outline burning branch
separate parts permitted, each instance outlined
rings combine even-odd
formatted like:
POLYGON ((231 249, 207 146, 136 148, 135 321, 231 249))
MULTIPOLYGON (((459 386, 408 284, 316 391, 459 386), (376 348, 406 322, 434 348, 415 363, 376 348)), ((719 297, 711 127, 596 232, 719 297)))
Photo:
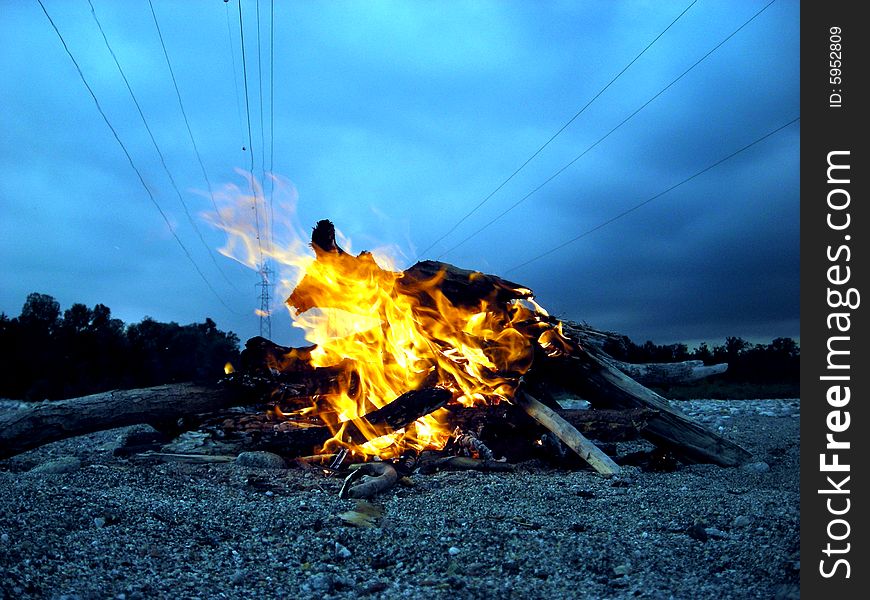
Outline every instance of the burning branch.
MULTIPOLYGON (((136 423, 177 421, 180 415, 211 413, 232 405, 269 403, 270 420, 262 422, 261 440, 289 450, 330 452, 345 447, 358 454, 392 459, 405 453, 444 448, 456 427, 475 434, 497 425, 520 440, 530 438, 521 429, 540 434, 542 427, 554 434, 604 475, 615 473, 619 468, 574 426, 609 418, 612 429, 636 432, 685 461, 734 466, 750 461, 749 452, 691 420, 637 380, 690 379, 723 369, 694 364, 639 366, 617 362, 603 350, 605 341, 615 336, 580 325, 563 325, 534 303, 531 290, 511 281, 433 261, 421 261, 403 272, 381 268, 370 252, 353 256, 338 246, 332 222, 319 221, 310 240, 316 258, 295 262, 306 271, 287 301, 312 345, 286 349, 260 337, 248 340, 239 371, 228 377, 231 386, 215 389, 179 386, 117 392, 35 406, 0 415, 0 458, 64 437, 136 423), (589 401, 595 409, 583 416, 562 410, 554 398, 559 390, 589 401), (484 422, 483 429, 466 426, 476 418, 484 422)), ((506 451, 481 435, 477 451, 485 459, 490 457, 489 447, 505 456, 506 451)), ((377 477, 391 478, 387 469, 373 466, 377 477)), ((474 445, 472 435, 463 442, 474 445)))

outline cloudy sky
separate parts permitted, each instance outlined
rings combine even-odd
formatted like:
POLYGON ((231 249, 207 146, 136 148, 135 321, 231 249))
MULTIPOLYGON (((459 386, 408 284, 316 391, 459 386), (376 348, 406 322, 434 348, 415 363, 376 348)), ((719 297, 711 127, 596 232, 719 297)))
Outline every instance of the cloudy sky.
MULTIPOLYGON (((500 191, 491 194, 609 83, 689 5, 692 0, 599 2, 276 2, 241 0, 246 66, 242 66, 238 0, 151 0, 202 166, 187 130, 148 1, 93 0, 79 0, 42 0, 148 189, 142 185, 37 0, 0 0, 0 211, 0 311, 17 316, 29 291, 49 293, 65 308, 75 302, 104 303, 128 323, 150 316, 163 321, 200 322, 207 316, 245 339, 259 332, 257 274, 217 253, 226 237, 202 216, 228 188, 249 189, 238 169, 275 173, 283 182, 276 191, 273 236, 279 247, 288 234, 279 226, 285 200, 297 196, 296 222, 308 229, 320 218, 332 219, 357 251, 389 244, 398 252, 401 268, 426 257, 501 275, 529 286, 552 313, 657 343, 712 341, 734 334, 757 341, 799 336, 799 123, 792 124, 719 165, 596 230, 596 228, 799 117, 799 2, 777 0, 673 84, 669 85, 765 6, 769 0, 699 0, 500 191), (97 25, 95 14, 120 64, 165 161, 165 169, 97 25)), ((273 321, 273 339, 287 343, 299 342, 281 308, 273 321)))

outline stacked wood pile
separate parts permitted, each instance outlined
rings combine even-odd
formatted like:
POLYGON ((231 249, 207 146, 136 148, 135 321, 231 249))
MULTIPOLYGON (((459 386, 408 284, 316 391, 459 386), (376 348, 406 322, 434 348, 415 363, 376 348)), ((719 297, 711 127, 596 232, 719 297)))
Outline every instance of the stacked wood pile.
MULTIPOLYGON (((434 410, 446 408, 459 436, 480 440, 471 453, 486 462, 499 455, 516 461, 530 456, 546 436, 557 438, 603 475, 611 475, 620 471, 614 460, 588 439, 606 441, 638 435, 682 461, 712 463, 731 468, 751 461, 748 451, 692 420, 644 384, 694 380, 724 370, 725 365, 705 366, 697 361, 671 364, 635 365, 615 360, 604 351, 605 342, 617 336, 579 324, 561 323, 541 313, 516 326, 524 334, 538 341, 546 331, 546 348, 538 343, 531 364, 518 379, 511 402, 470 408, 454 405, 452 392, 435 384, 410 391, 344 427, 345 442, 361 443, 373 423, 382 431, 398 431, 434 410), (589 410, 565 410, 560 402, 567 398, 586 400, 589 410)), ((208 386, 181 384, 138 390, 116 391, 76 399, 39 403, 0 416, 0 459, 55 440, 104 429, 146 422, 173 436, 184 430, 201 429, 211 433, 236 450, 250 448, 268 449, 289 458, 310 455, 333 435, 335 423, 329 423, 329 415, 289 419, 281 415, 316 402, 318 396, 352 384, 352 364, 315 368, 307 362, 314 347, 284 348, 260 337, 248 340, 239 369, 221 382, 208 386)), ((423 260, 403 272, 398 284, 412 287, 437 276, 439 289, 454 305, 478 304, 483 300, 506 304, 531 297, 530 289, 495 276, 465 270, 443 263, 423 260)), ((369 255, 349 256, 337 245, 332 224, 322 220, 315 229, 311 241, 317 257, 341 255, 350 261, 373 261, 369 255)), ((313 306, 305 278, 287 301, 302 312, 313 306)))

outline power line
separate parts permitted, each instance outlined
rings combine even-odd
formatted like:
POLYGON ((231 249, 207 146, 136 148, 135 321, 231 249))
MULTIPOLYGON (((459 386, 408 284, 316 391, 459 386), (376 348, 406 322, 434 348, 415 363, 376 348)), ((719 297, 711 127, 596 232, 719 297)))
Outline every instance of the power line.
MULTIPOLYGON (((237 113, 237 117, 239 130, 239 136, 243 137, 242 131, 243 127, 242 125, 241 106, 240 95, 236 62, 235 49, 232 34, 229 5, 226 1, 225 8, 228 39, 228 44, 233 72, 233 80, 237 113)), ((245 150, 243 141, 241 145, 243 151, 245 150)))
POLYGON ((270 231, 270 246, 274 247, 274 191, 275 187, 274 176, 274 0, 270 0, 270 157, 269 161, 270 185, 269 203, 270 213, 269 225, 270 231))
POLYGON ((240 0, 238 5, 241 53, 245 98, 245 104, 247 120, 248 146, 248 150, 250 154, 250 163, 251 189, 253 197, 252 206, 255 216, 256 236, 259 254, 259 262, 261 266, 264 262, 261 235, 259 213, 257 206, 257 194, 254 182, 254 154, 252 144, 252 137, 249 96, 246 54, 245 47, 243 21, 242 4, 240 0))
POLYGON ((473 232, 437 257, 440 258, 453 251, 467 242, 499 220, 541 189, 584 156, 635 116, 695 68, 773 4, 777 0, 771 0, 768 4, 763 7, 721 41, 661 90, 649 99, 614 127, 549 177, 542 183, 484 225, 473 232))
MULTIPOLYGON (((271 299, 270 290, 272 285, 270 279, 272 272, 264 256, 262 245, 259 209, 257 205, 258 197, 256 189, 254 171, 254 153, 252 145, 252 140, 249 95, 243 21, 243 12, 240 0, 238 6, 241 49, 245 95, 245 100, 250 157, 250 180, 252 195, 252 207, 255 216, 256 236, 260 260, 257 266, 261 279, 258 285, 261 289, 261 307, 259 313, 260 334, 265 337, 271 337, 271 299)), ((261 142, 265 143, 263 137, 262 114, 262 91, 260 91, 261 142)), ((260 50, 259 27, 259 1, 257 5, 258 29, 258 58, 260 50)), ((261 165, 264 160, 263 150, 261 148, 261 165)), ((262 83, 261 71, 259 81, 261 87, 262 83)))
POLYGON ((670 29, 698 0, 693 0, 687 7, 638 54, 621 70, 578 111, 565 123, 542 145, 505 179, 470 211, 457 221, 451 228, 418 254, 423 255, 458 228, 462 223, 484 205, 534 159, 557 137, 566 129, 600 96, 618 79, 670 29))
POLYGON ((168 68, 185 125, 202 173, 207 185, 212 204, 218 219, 221 219, 216 203, 212 185, 209 178, 195 140, 183 103, 177 82, 167 50, 164 41, 155 10, 151 0, 148 0, 149 5, 157 33, 168 68))
POLYGON ((165 158, 153 133, 128 79, 109 41, 96 13, 91 0, 87 0, 91 10, 91 14, 97 26, 105 45, 113 60, 122 78, 152 143, 158 155, 163 168, 183 208, 188 220, 194 229, 214 264, 223 277, 236 291, 240 292, 219 265, 210 247, 206 242, 200 230, 192 216, 186 203, 166 162, 165 158))
POLYGON ((662 196, 718 166, 800 120, 799 116, 778 127, 739 149, 722 158, 653 196, 641 202, 588 230, 548 250, 506 270, 505 274, 516 270, 553 253, 579 240, 629 214, 662 196))
POLYGON ((260 9, 260 1, 256 0, 256 7, 257 31, 257 64, 258 78, 259 114, 261 141, 260 147, 261 149, 261 170, 263 183, 265 183, 265 147, 266 143, 265 138, 263 97, 262 58, 261 28, 260 9))
POLYGON ((99 113, 110 130, 121 148, 131 167, 135 172, 140 183, 145 190, 151 201, 160 214, 174 238, 204 283, 223 306, 232 312, 234 312, 217 292, 208 280, 180 238, 163 210, 160 206, 133 160, 131 155, 106 115, 95 93, 85 77, 78 63, 75 59, 62 35, 41 0, 37 1, 72 62, 80 78, 93 100, 99 113))

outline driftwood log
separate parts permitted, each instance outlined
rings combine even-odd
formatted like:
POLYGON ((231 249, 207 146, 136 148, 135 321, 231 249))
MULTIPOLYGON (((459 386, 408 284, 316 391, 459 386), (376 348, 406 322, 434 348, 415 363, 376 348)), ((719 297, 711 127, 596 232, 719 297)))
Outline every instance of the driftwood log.
MULTIPOLYGON (((0 459, 54 441, 99 430, 140 423, 164 425, 185 416, 215 412, 231 406, 260 404, 267 400, 292 409, 311 405, 314 396, 356 386, 354 370, 344 363, 323 369, 309 366, 311 348, 283 348, 261 338, 251 338, 243 355, 242 385, 209 388, 190 385, 161 386, 144 390, 117 391, 64 401, 39 404, 0 414, 0 459)), ((582 325, 565 324, 563 337, 554 318, 540 315, 516 326, 533 340, 545 332, 554 341, 546 352, 536 350, 532 369, 525 375, 525 386, 561 417, 558 421, 542 410, 536 420, 563 440, 584 438, 547 388, 560 388, 574 397, 589 401, 595 409, 614 409, 619 413, 636 410, 643 414, 642 425, 626 418, 643 437, 688 462, 707 462, 733 467, 752 460, 746 450, 692 420, 641 383, 670 383, 690 380, 724 370, 724 366, 705 367, 696 362, 640 367, 615 360, 604 351, 605 343, 620 337, 582 325)), ((434 285, 454 304, 477 306, 482 300, 499 305, 532 297, 529 289, 511 281, 433 261, 423 261, 396 275, 399 288, 412 293, 421 286, 434 285)), ((334 228, 329 221, 320 221, 313 231, 312 246, 318 259, 328 254, 353 268, 380 269, 370 254, 349 255, 336 245, 334 228)), ((382 428, 397 430, 427 412, 403 412, 404 401, 387 405, 380 416, 366 415, 382 428)), ((316 306, 322 295, 304 278, 287 301, 300 312, 316 306)), ((449 392, 420 390, 423 408, 431 411, 449 401, 449 392)), ((344 426, 343 434, 348 441, 359 443, 370 424, 364 419, 344 426)), ((299 427, 310 431, 298 435, 324 440, 328 427, 299 427)), ((524 398, 515 398, 528 412, 524 398)), ((330 425, 330 414, 320 415, 330 425)))
POLYGON ((0 458, 6 458, 51 442, 102 430, 143 423, 159 426, 174 422, 183 417, 245 404, 246 398, 227 388, 197 386, 192 384, 174 384, 143 389, 116 390, 68 400, 39 402, 26 407, 0 413, 0 458))
POLYGON ((590 353, 586 346, 573 354, 542 361, 536 376, 562 383, 567 389, 596 406, 620 409, 645 408, 657 411, 649 420, 642 433, 643 437, 655 444, 671 451, 686 462, 717 464, 721 466, 737 466, 751 461, 752 455, 743 448, 691 419, 669 403, 666 399, 629 377, 613 365, 606 355, 590 353))
POLYGON ((524 391, 520 391, 514 401, 530 416, 554 434, 565 444, 599 473, 608 477, 620 473, 620 467, 609 457, 554 411, 524 391))
MULTIPOLYGON (((658 414, 651 419, 643 434, 648 440, 672 452, 687 462, 704 462, 727 466, 736 466, 751 461, 751 454, 741 447, 691 419, 669 404, 667 400, 620 370, 618 363, 603 350, 604 342, 617 336, 576 325, 565 336, 556 333, 556 320, 542 315, 537 319, 522 325, 530 338, 549 332, 552 347, 545 352, 536 352, 535 365, 527 376, 536 380, 538 387, 545 381, 557 382, 572 393, 597 407, 622 409, 643 408, 655 410, 658 414)), ((477 306, 482 301, 496 304, 529 297, 533 294, 528 288, 492 275, 460 269, 454 266, 434 261, 422 261, 408 268, 398 280, 400 285, 407 285, 410 294, 425 281, 436 280, 440 290, 453 304, 477 306)), ((329 220, 321 220, 314 229, 311 244, 319 260, 329 255, 340 271, 346 265, 379 269, 371 256, 365 252, 356 257, 347 254, 336 242, 334 225, 329 220)), ((287 300, 300 314, 317 305, 317 286, 303 279, 287 300)), ((683 374, 693 374, 691 368, 683 374)))
MULTIPOLYGON (((280 421, 259 408, 263 397, 249 395, 237 389, 187 384, 172 384, 143 389, 119 390, 59 401, 47 401, 0 413, 0 459, 10 457, 45 444, 98 431, 138 424, 151 424, 162 430, 184 418, 199 417, 187 423, 187 427, 196 427, 204 420, 213 420, 226 431, 244 434, 255 433, 264 447, 291 457, 308 453, 332 436, 327 427, 303 427, 280 421), (252 405, 251 411, 221 416, 225 408, 252 405)), ((636 439, 656 411, 642 409, 628 410, 560 410, 561 417, 586 436, 603 441, 636 439)), ((438 387, 406 395, 408 401, 392 402, 380 412, 367 414, 367 420, 396 429, 441 406, 449 398, 438 387)), ((452 408, 447 421, 463 430, 478 431, 487 426, 505 425, 512 428, 510 435, 516 439, 535 436, 533 431, 518 432, 531 424, 517 419, 509 404, 495 407, 452 408)), ((360 441, 358 426, 353 425, 345 432, 354 441, 360 441)))

